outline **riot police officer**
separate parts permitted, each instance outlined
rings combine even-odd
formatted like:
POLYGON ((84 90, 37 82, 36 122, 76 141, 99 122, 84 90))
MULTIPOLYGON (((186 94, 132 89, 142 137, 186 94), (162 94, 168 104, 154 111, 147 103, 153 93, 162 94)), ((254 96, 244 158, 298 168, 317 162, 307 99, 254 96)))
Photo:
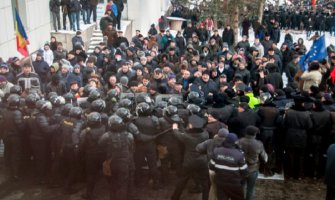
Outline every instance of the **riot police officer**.
MULTIPOLYGON (((136 167, 136 181, 139 182, 140 177, 141 179, 140 171, 146 160, 147 164, 149 167, 150 175, 153 180, 154 184, 154 189, 158 189, 159 183, 159 174, 156 162, 157 161, 156 144, 154 140, 150 140, 145 142, 141 141, 136 141, 135 163, 136 167)), ((157 135, 160 129, 159 122, 157 117, 151 115, 152 110, 149 104, 144 102, 137 105, 136 110, 138 117, 134 119, 134 123, 138 128, 140 133, 151 136, 157 135)))
POLYGON ((36 102, 36 109, 37 107, 36 113, 34 113, 32 117, 34 121, 32 128, 32 132, 30 136, 30 142, 32 147, 36 173, 38 184, 42 184, 46 182, 47 165, 50 160, 50 150, 51 152, 50 145, 52 136, 51 134, 60 126, 57 124, 50 124, 50 117, 52 109, 52 105, 50 101, 40 100, 36 102))
POLYGON ((104 154, 101 148, 99 148, 98 142, 101 137, 105 132, 105 127, 102 123, 101 115, 97 112, 91 112, 87 117, 87 127, 81 131, 80 142, 80 149, 84 152, 85 156, 85 168, 87 181, 86 188, 86 193, 83 197, 90 200, 92 199, 93 193, 94 188, 98 174, 101 168, 102 163, 104 158, 104 154))
POLYGON ((5 147, 5 161, 6 165, 9 170, 9 179, 19 180, 19 170, 21 158, 22 136, 22 130, 24 126, 23 117, 22 113, 19 109, 20 101, 20 96, 16 94, 11 94, 7 99, 8 104, 6 109, 4 109, 2 114, 3 118, 3 122, 6 126, 3 135, 3 139, 5 147))
POLYGON ((73 186, 77 173, 79 158, 79 151, 80 133, 84 126, 84 122, 82 118, 82 114, 83 112, 81 108, 77 107, 71 107, 69 114, 69 118, 65 118, 61 123, 62 136, 61 147, 60 152, 62 161, 68 173, 66 179, 65 188, 64 192, 68 194, 75 193, 73 186))
POLYGON ((104 148, 107 154, 107 161, 104 162, 110 170, 108 176, 113 177, 110 180, 110 200, 128 200, 129 173, 132 162, 133 155, 134 149, 134 141, 133 137, 131 133, 127 132, 125 124, 120 116, 114 115, 109 118, 108 123, 108 129, 109 131, 102 136, 99 142, 102 148, 104 148))

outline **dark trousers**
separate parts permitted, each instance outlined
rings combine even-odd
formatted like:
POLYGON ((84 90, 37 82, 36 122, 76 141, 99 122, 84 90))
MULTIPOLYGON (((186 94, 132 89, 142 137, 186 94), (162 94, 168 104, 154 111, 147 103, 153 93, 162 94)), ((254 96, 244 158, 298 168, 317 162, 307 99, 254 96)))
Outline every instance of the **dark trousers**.
POLYGON ((61 29, 60 20, 60 13, 58 12, 52 12, 53 26, 55 31, 59 31, 57 30, 61 29), (56 22, 57 20, 57 24, 56 22))
POLYGON ((66 177, 65 190, 71 190, 76 179, 78 175, 78 171, 79 167, 78 168, 79 158, 75 151, 73 147, 65 147, 61 155, 61 159, 65 170, 66 172, 66 177))
POLYGON ((202 161, 199 161, 195 160, 185 165, 184 165, 177 181, 174 192, 171 199, 174 200, 179 200, 182 193, 187 184, 188 180, 193 178, 194 179, 201 185, 202 189, 202 200, 208 200, 209 192, 209 184, 208 186, 209 180, 208 169, 206 165, 206 163, 202 163, 202 161))
POLYGON ((217 200, 229 200, 227 199, 236 200, 244 200, 244 194, 243 185, 238 181, 229 180, 225 177, 223 176, 217 175, 215 181, 216 179, 217 191, 217 200))
POLYGON ((121 17, 122 13, 120 12, 119 11, 117 18, 116 16, 117 29, 120 30, 121 28, 121 17))
POLYGON ((326 200, 335 200, 335 186, 333 186, 327 185, 327 189, 326 200))
POLYGON ((8 137, 3 140, 5 148, 5 153, 4 151, 5 159, 5 163, 7 168, 9 172, 9 176, 12 177, 18 177, 19 175, 19 171, 21 160, 22 153, 21 149, 22 145, 22 139, 18 137, 12 136, 14 137, 8 137))
POLYGON ((30 139, 33 152, 34 161, 35 165, 35 171, 38 181, 45 181, 48 167, 48 163, 50 163, 50 147, 48 141, 45 139, 38 139, 32 138, 30 139))
POLYGON ((96 22, 97 18, 97 6, 95 6, 91 5, 90 8, 88 18, 88 23, 90 23, 90 19, 93 12, 93 22, 96 22))
POLYGON ((141 174, 140 172, 143 165, 147 164, 148 165, 151 178, 153 178, 154 182, 154 184, 158 183, 159 175, 158 169, 157 166, 157 155, 156 148, 155 144, 148 144, 138 143, 136 147, 135 156, 136 175, 136 181, 138 181, 138 179, 141 179, 141 174), (146 163, 145 162, 146 159, 146 163))
POLYGON ((105 154, 99 153, 86 153, 85 164, 86 169, 85 167, 87 181, 86 188, 87 195, 88 199, 91 199, 92 198, 95 185, 96 182, 98 178, 98 177, 100 170, 101 172, 104 155, 105 154))
POLYGON ((287 158, 286 165, 286 174, 290 177, 297 178, 301 178, 303 175, 303 169, 305 148, 289 148, 287 149, 286 150, 286 154, 287 158))
POLYGON ((70 25, 70 29, 72 27, 71 14, 69 13, 63 13, 63 29, 66 30, 66 17, 68 17, 70 25))
POLYGON ((112 163, 111 171, 110 190, 110 200, 127 200, 128 198, 129 177, 129 164, 127 163, 122 163, 118 162, 115 164, 112 163))

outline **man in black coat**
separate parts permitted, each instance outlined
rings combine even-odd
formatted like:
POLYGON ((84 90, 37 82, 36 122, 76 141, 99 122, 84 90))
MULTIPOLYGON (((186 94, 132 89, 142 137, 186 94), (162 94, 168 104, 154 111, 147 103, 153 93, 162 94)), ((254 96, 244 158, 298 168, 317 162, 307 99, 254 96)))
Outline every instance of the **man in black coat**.
POLYGON ((247 126, 251 125, 256 126, 259 122, 260 119, 259 118, 257 114, 253 111, 252 111, 247 103, 240 103, 237 109, 237 112, 234 117, 233 115, 228 122, 228 126, 230 130, 231 131, 235 133, 240 137, 246 136, 245 135, 245 130, 247 126))
POLYGON ((233 28, 232 30, 230 26, 231 25, 227 25, 227 26, 224 30, 222 34, 222 41, 227 43, 229 46, 229 48, 231 48, 235 41, 234 34, 233 28))
POLYGON ((176 185, 174 192, 171 198, 173 200, 179 200, 182 193, 187 183, 190 178, 194 178, 201 184, 202 188, 202 200, 207 200, 209 191, 208 181, 208 177, 207 160, 206 155, 200 153, 196 151, 196 147, 199 143, 203 142, 208 139, 208 133, 203 129, 205 122, 202 118, 196 115, 191 115, 188 119, 188 123, 185 132, 175 123, 172 125, 173 131, 173 135, 183 144, 184 148, 184 161, 183 161, 181 174, 176 185))
POLYGON ((202 93, 202 95, 206 100, 207 103, 211 103, 212 102, 214 93, 215 93, 218 91, 218 87, 216 83, 211 79, 210 78, 210 74, 209 70, 205 70, 207 71, 204 71, 201 77, 196 79, 194 82, 194 83, 202 93))
POLYGON ((327 155, 327 161, 325 181, 327 185, 327 193, 326 200, 334 200, 335 198, 335 184, 334 180, 335 172, 335 144, 333 144, 328 148, 327 155))
POLYGON ((287 169, 285 175, 299 179, 303 176, 303 172, 304 166, 303 168, 305 152, 307 144, 307 130, 313 128, 313 123, 311 119, 310 113, 306 111, 303 105, 305 101, 305 97, 298 95, 294 97, 294 103, 295 103, 294 107, 286 111, 284 118, 284 126, 287 130, 285 140, 285 148, 288 156, 287 161, 287 169))

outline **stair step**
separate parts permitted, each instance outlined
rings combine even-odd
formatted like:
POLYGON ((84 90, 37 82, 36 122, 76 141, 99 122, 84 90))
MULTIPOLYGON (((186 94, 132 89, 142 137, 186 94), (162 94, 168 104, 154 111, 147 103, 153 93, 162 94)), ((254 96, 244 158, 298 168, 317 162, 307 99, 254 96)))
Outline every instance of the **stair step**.
POLYGON ((91 41, 102 41, 103 39, 103 37, 93 37, 92 36, 91 41))

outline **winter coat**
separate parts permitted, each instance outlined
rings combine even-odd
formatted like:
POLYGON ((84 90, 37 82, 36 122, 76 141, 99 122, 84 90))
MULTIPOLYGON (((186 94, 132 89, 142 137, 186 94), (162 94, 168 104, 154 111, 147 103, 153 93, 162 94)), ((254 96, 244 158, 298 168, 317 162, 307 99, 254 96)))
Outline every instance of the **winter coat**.
POLYGON ((227 43, 229 46, 230 48, 234 43, 235 42, 234 35, 234 31, 231 29, 227 30, 229 29, 225 29, 222 34, 222 41, 227 43))
POLYGON ((302 80, 304 81, 303 90, 308 92, 309 91, 311 86, 317 86, 317 88, 320 84, 322 79, 322 75, 318 70, 314 70, 309 72, 307 71, 302 74, 301 79, 302 80))
POLYGON ((42 83, 47 83, 48 78, 49 66, 47 62, 46 62, 42 59, 43 60, 37 61, 37 60, 32 63, 35 71, 38 75, 39 76, 42 83))
POLYGON ((328 186, 335 187, 335 178, 334 180, 335 174, 335 144, 333 144, 329 146, 327 153, 327 160, 325 176, 325 181, 328 186))
POLYGON ((286 148, 305 148, 307 144, 307 133, 306 135, 307 130, 312 128, 313 127, 313 123, 311 119, 310 113, 304 110, 298 109, 290 109, 286 112, 284 120, 284 126, 287 130, 285 140, 285 144, 286 148))
POLYGON ((255 136, 247 135, 246 136, 242 138, 237 142, 239 146, 244 153, 245 158, 248 166, 248 172, 251 173, 259 170, 259 167, 260 163, 259 158, 263 158, 261 159, 266 162, 268 158, 267 153, 266 153, 262 142, 258 140, 256 140, 255 136))
POLYGON ((99 2, 99 0, 89 0, 90 5, 95 6, 97 6, 99 2))
POLYGON ((58 13, 60 12, 60 1, 58 0, 50 0, 49 4, 49 8, 51 12, 58 13))
POLYGON ((188 166, 195 160, 197 160, 203 163, 203 164, 207 163, 207 160, 205 155, 201 154, 197 151, 196 152, 196 147, 199 143, 203 142, 208 139, 208 133, 205 131, 201 129, 197 130, 191 131, 186 131, 185 133, 178 131, 180 130, 175 130, 173 131, 174 135, 184 146, 184 157, 183 166, 188 166))
POLYGON ((235 147, 235 145, 229 144, 228 144, 224 142, 223 146, 215 148, 213 152, 213 155, 210 161, 209 166, 210 169, 215 171, 217 178, 223 178, 230 181, 226 184, 233 185, 231 184, 241 185, 241 181, 245 178, 247 174, 247 170, 248 166, 247 166, 244 154, 241 150, 235 147))
POLYGON ((81 10, 81 5, 79 1, 77 0, 72 0, 70 3, 70 12, 80 12, 81 10))
POLYGON ((248 109, 245 111, 240 113, 236 113, 236 115, 230 118, 228 122, 228 126, 230 131, 237 134, 239 137, 243 137, 245 134, 245 130, 247 126, 251 125, 256 126, 259 122, 260 120, 258 115, 253 111, 249 109, 248 109))
POLYGON ((3 109, 1 112, 2 118, 3 116, 2 124, 5 125, 4 130, 2 137, 5 141, 7 138, 14 137, 22 137, 22 131, 24 127, 23 115, 21 111, 17 108, 13 108, 9 107, 10 108, 3 109))

